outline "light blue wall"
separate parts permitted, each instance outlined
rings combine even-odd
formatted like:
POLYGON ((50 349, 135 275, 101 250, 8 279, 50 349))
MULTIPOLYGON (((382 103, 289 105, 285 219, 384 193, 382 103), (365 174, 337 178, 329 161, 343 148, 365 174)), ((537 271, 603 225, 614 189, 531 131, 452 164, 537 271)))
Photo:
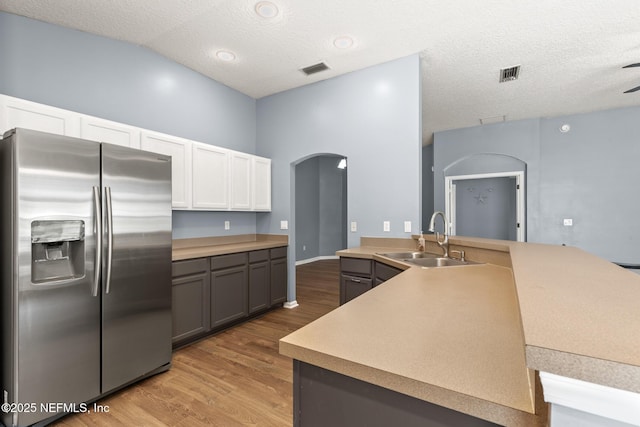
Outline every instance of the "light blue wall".
POLYGON ((295 207, 298 220, 296 222, 295 227, 296 235, 295 260, 298 261, 319 256, 320 247, 319 243, 320 225, 320 198, 319 175, 319 157, 312 157, 298 164, 295 169, 296 183, 296 188, 295 207))
POLYGON ((319 256, 334 256, 336 251, 347 248, 347 213, 346 209, 348 201, 346 191, 346 179, 347 169, 338 169, 337 166, 342 157, 324 156, 319 158, 319 178, 320 202, 319 206, 320 210, 319 237, 319 256))
POLYGON ((435 210, 434 207, 434 175, 432 168, 434 165, 434 144, 429 144, 431 145, 424 146, 422 150, 422 226, 420 231, 427 231, 428 226, 431 216, 435 210))
MULTIPOLYGON (((17 16, 0 12, 0 57, 3 61, 0 76, 0 93, 202 142, 250 153, 256 152, 256 100, 244 95, 149 50, 134 45, 17 16)), ((229 234, 222 229, 223 220, 232 220, 232 234, 255 233, 255 213, 199 213, 174 211, 174 238, 229 234)))
POLYGON ((514 157, 526 162, 527 202, 527 241, 576 246, 612 261, 640 264, 640 223, 637 219, 640 208, 637 186, 640 181, 640 106, 589 113, 549 118, 516 121, 436 133, 434 146, 435 164, 435 208, 444 208, 444 176, 446 167, 476 154, 475 168, 500 168, 498 164, 488 165, 485 160, 498 156, 478 156, 478 154, 500 154, 514 157), (558 131, 562 124, 569 124, 572 128, 567 134, 558 131), (562 222, 566 217, 573 220, 573 227, 565 227, 562 222))
MULTIPOLYGON (((349 234, 348 247, 359 246, 360 236, 407 237, 402 228, 403 220, 412 221, 414 232, 418 231, 421 215, 421 138, 419 58, 415 55, 260 99, 257 103, 258 154, 272 159, 272 213, 257 214, 258 231, 264 233, 279 233, 280 220, 289 220, 289 230, 295 230, 294 205, 294 163, 311 155, 329 153, 342 155, 348 158, 348 221, 357 221, 359 231, 349 234), (383 233, 384 220, 391 221, 391 232, 383 233)), ((290 276, 289 299, 295 299, 293 254, 290 254, 290 276)), ((289 233, 290 247, 295 247, 295 233, 289 233)))
POLYGON ((540 160, 541 170, 540 193, 540 229, 536 239, 549 243, 577 246, 609 260, 626 263, 640 264, 640 200, 638 186, 640 179, 640 107, 634 107, 547 119, 542 119, 540 123, 540 160), (572 127, 569 133, 560 133, 559 127, 566 123, 572 127), (563 227, 563 218, 573 218, 573 227, 563 227))

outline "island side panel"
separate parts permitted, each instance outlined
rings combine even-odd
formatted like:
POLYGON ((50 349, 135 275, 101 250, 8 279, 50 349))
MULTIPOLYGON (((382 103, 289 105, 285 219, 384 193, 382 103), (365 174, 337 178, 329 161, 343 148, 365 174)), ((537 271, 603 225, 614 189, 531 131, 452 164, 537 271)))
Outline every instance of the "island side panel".
POLYGON ((362 381, 294 359, 293 363, 294 411, 294 427, 349 427, 353 426, 384 427, 395 425, 406 427, 460 427, 495 427, 499 425, 372 384, 362 381))

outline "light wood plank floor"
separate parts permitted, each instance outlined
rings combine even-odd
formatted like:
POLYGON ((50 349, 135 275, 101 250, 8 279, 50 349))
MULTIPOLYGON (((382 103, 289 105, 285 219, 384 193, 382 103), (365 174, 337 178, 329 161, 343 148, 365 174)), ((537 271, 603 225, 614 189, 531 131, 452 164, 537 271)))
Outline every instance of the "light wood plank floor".
POLYGON ((108 406, 109 413, 87 413, 70 415, 58 421, 54 426, 184 426, 292 426, 292 360, 278 354, 278 340, 337 307, 339 302, 339 266, 337 260, 324 260, 297 267, 297 300, 300 306, 295 309, 276 309, 260 317, 178 350, 173 353, 173 366, 169 371, 140 382, 98 402, 99 405, 108 406))

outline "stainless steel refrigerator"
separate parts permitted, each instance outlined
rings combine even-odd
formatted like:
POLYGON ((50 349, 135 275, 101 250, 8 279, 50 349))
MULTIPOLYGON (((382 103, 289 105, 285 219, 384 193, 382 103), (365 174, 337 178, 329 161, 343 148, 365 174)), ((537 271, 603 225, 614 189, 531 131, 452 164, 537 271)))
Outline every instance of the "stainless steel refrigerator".
POLYGON ((0 185, 1 345, 2 422, 7 426, 32 424, 58 416, 60 412, 82 412, 86 408, 79 403, 91 401, 142 378, 169 369, 171 358, 171 164, 168 156, 107 144, 22 129, 15 129, 6 133, 0 144, 0 185))

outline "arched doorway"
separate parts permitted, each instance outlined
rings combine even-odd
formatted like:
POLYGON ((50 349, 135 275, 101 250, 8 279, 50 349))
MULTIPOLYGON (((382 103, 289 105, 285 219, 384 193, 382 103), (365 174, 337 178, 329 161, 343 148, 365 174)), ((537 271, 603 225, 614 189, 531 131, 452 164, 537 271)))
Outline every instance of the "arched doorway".
POLYGON ((294 162, 294 184, 292 192, 295 198, 292 204, 294 222, 295 244, 295 255, 296 263, 302 263, 334 257, 337 250, 347 248, 347 178, 346 157, 335 154, 316 154, 294 162))

